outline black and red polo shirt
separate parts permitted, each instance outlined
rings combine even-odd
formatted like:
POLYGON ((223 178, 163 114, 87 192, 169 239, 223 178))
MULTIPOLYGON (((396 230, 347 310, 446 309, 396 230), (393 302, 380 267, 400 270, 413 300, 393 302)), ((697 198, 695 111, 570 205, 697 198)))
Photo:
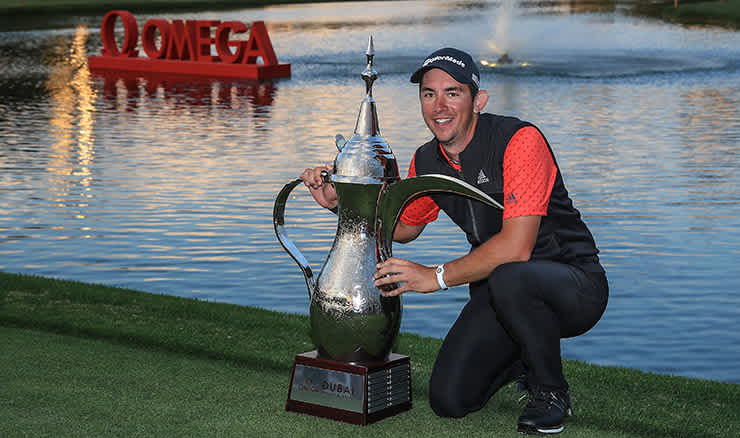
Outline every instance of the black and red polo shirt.
POLYGON ((534 215, 542 216, 536 244, 531 259, 545 259, 590 266, 589 270, 604 271, 598 263, 598 252, 593 237, 570 199, 550 146, 537 127, 515 118, 484 113, 479 116, 473 138, 460 155, 460 163, 452 162, 436 138, 417 148, 409 169, 409 177, 427 174, 443 174, 459 178, 487 193, 505 207, 503 212, 480 202, 456 195, 440 193, 421 197, 411 202, 403 211, 401 221, 409 225, 423 225, 436 220, 441 209, 466 232, 469 242, 474 246, 478 246, 500 231, 504 218, 534 215))

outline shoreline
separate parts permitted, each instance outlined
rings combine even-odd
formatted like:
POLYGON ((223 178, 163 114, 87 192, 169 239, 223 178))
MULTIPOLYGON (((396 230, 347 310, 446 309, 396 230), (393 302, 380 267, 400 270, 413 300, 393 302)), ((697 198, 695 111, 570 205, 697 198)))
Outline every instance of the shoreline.
MULTIPOLYGON (((228 10, 279 5, 319 3, 323 1, 301 0, 214 0, 205 5, 195 0, 176 0, 172 1, 160 0, 123 0, 113 3, 90 0, 15 0, 11 1, 0 1, 0 21, 10 21, 15 19, 28 20, 37 17, 47 17, 53 15, 64 15, 85 14, 89 15, 102 14, 115 9, 122 9, 137 13, 178 12, 201 11, 206 8, 210 10, 228 10)), ((673 2, 669 0, 661 0, 657 3, 638 0, 632 4, 631 9, 634 15, 654 18, 686 25, 714 25, 740 29, 740 0, 723 0, 704 2, 673 2)), ((354 0, 334 0, 342 2, 354 0)), ((597 2, 595 10, 600 10, 597 2)))
MULTIPOLYGON (((288 4, 317 3, 316 1, 308 0, 279 0, 275 1, 263 0, 216 0, 210 1, 206 4, 195 0, 154 0, 150 1, 142 0, 123 0, 113 3, 90 0, 30 0, 26 1, 0 1, 0 14, 7 16, 53 15, 60 14, 66 15, 83 14, 104 14, 111 10, 129 10, 138 13, 172 12, 183 11, 224 10, 259 7, 275 5, 288 4)), ((349 0, 334 0, 338 1, 351 1, 349 0)))
POLYGON ((723 1, 713 1, 707 2, 685 3, 678 2, 678 7, 670 6, 664 8, 662 12, 662 17, 667 21, 680 23, 686 25, 714 25, 737 30, 740 29, 740 0, 725 0, 723 1))

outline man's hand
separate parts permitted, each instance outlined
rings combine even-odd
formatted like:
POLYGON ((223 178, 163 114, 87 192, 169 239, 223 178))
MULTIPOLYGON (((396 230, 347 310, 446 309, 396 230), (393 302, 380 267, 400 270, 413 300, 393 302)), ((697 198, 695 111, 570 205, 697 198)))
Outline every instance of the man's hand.
POLYGON ((382 295, 387 297, 399 295, 408 291, 413 291, 421 293, 429 293, 440 289, 437 281, 434 267, 429 267, 406 260, 393 257, 382 263, 379 263, 376 267, 377 270, 374 276, 376 286, 382 289, 382 295), (399 284, 398 289, 386 290, 383 286, 393 283, 399 284))
POLYGON ((333 170, 333 165, 327 164, 328 165, 319 166, 315 168, 306 168, 300 177, 318 204, 329 209, 336 207, 338 203, 336 191, 332 184, 327 184, 320 172, 325 171, 331 174, 333 170))

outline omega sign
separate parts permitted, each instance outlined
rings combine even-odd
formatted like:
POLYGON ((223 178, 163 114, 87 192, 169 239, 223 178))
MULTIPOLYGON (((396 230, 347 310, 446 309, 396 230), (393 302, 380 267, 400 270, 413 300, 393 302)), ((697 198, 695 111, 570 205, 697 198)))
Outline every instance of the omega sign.
POLYGON ((101 24, 102 56, 89 56, 90 70, 110 70, 165 73, 204 76, 258 79, 290 76, 290 64, 278 62, 266 28, 263 21, 255 21, 249 29, 244 23, 237 21, 201 20, 178 20, 150 19, 141 28, 141 46, 147 57, 139 57, 139 27, 134 17, 129 11, 113 10, 106 14, 101 24), (121 46, 116 42, 115 27, 117 19, 122 21, 124 34, 121 46), (233 40, 232 35, 248 32, 249 40, 233 40))

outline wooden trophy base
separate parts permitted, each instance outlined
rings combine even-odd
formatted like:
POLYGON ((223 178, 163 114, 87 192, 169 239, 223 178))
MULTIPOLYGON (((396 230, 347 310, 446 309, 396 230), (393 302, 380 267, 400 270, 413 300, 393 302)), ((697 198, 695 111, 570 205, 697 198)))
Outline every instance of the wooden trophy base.
POLYGON ((391 353, 387 361, 368 364, 355 364, 319 358, 316 350, 296 355, 291 380, 286 410, 322 417, 354 424, 365 425, 410 409, 412 405, 411 390, 410 361, 408 356, 391 353))

